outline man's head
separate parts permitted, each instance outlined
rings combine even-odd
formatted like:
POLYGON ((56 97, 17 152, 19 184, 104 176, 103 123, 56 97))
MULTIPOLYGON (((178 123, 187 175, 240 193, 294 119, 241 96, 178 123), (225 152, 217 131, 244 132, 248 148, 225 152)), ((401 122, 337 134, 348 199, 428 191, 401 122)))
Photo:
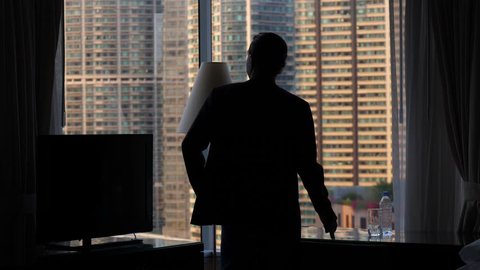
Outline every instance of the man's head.
POLYGON ((254 76, 256 77, 275 78, 282 70, 285 65, 287 54, 287 44, 281 37, 273 33, 261 33, 256 35, 255 35, 248 50, 247 67, 247 73, 250 78, 254 76))

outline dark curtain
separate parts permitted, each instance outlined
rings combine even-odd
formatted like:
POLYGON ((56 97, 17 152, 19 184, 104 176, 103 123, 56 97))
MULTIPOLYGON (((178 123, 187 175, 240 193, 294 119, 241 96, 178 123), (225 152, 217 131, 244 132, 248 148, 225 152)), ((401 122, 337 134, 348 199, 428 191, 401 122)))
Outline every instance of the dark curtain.
POLYGON ((54 69, 63 4, 61 0, 50 1, 36 0, 1 0, 0 5, 0 72, 2 80, 0 82, 0 121, 1 125, 0 156, 0 232, 0 267, 24 265, 33 262, 35 257, 35 155, 36 135, 48 133, 50 125, 52 92, 54 79, 54 69))
POLYGON ((457 215, 456 202, 458 198, 456 182, 452 180, 457 178, 456 168, 449 147, 449 142, 443 113, 444 109, 443 97, 439 91, 440 83, 440 75, 436 58, 432 56, 436 53, 432 41, 430 23, 431 4, 438 0, 407 0, 406 8, 405 29, 406 62, 405 73, 406 78, 407 120, 406 134, 407 142, 406 148, 405 221, 405 231, 411 232, 415 231, 427 236, 426 232, 446 232, 442 234, 455 240, 455 216, 457 215))
POLYGON ((480 38, 479 34, 480 28, 480 2, 476 0, 436 0, 431 2, 432 24, 433 39, 435 43, 435 53, 434 58, 438 59, 440 73, 441 91, 444 97, 444 109, 449 142, 454 160, 461 176, 465 182, 465 200, 463 206, 462 214, 458 228, 459 232, 476 235, 480 235, 480 99, 479 78, 480 74, 479 65, 480 38))

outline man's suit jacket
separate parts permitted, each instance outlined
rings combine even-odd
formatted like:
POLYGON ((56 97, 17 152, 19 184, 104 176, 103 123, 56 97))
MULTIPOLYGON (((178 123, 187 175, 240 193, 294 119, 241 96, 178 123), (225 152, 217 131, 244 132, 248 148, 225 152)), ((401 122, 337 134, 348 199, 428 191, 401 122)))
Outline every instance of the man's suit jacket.
POLYGON ((189 180, 197 197, 194 208, 191 223, 199 225, 216 224, 285 224, 300 229, 300 211, 297 173, 301 178, 312 202, 324 225, 330 224, 337 219, 331 207, 324 181, 323 167, 317 163, 315 134, 311 111, 308 102, 280 88, 273 83, 254 79, 245 82, 231 84, 214 89, 206 101, 183 141, 182 148, 189 180), (202 152, 209 145, 206 165, 202 152))

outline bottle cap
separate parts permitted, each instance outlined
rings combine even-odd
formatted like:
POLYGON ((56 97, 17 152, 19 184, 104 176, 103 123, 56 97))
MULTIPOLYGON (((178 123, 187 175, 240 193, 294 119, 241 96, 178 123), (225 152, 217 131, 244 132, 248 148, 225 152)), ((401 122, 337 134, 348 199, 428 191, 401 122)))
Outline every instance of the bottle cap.
POLYGON ((384 191, 382 196, 389 196, 389 192, 388 191, 384 191))

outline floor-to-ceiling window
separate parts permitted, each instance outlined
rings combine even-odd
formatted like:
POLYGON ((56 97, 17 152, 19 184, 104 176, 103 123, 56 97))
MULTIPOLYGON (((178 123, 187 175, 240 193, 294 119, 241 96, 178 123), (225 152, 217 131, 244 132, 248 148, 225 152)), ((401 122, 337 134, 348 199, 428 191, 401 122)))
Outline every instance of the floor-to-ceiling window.
MULTIPOLYGON (((289 51, 286 67, 277 80, 278 85, 310 102, 315 123, 318 149, 318 161, 324 166, 326 183, 340 226, 364 229, 366 225, 366 208, 378 206, 382 191, 392 192, 392 184, 394 180, 392 115, 396 109, 392 107, 392 86, 395 82, 392 61, 391 34, 391 3, 397 2, 386 0, 211 0, 209 13, 211 22, 211 60, 228 63, 233 81, 247 80, 245 69, 246 51, 254 35, 260 32, 274 32, 285 38, 289 51)), ((198 0, 111 0, 107 1, 83 0, 65 0, 65 95, 66 119, 65 134, 117 134, 148 133, 154 135, 154 194, 153 233, 165 237, 196 240, 201 240, 201 228, 190 225, 190 217, 195 197, 187 178, 180 147, 184 135, 176 131, 200 62, 199 18, 199 4, 198 0)), ((299 180, 302 226, 322 226, 299 180)))

